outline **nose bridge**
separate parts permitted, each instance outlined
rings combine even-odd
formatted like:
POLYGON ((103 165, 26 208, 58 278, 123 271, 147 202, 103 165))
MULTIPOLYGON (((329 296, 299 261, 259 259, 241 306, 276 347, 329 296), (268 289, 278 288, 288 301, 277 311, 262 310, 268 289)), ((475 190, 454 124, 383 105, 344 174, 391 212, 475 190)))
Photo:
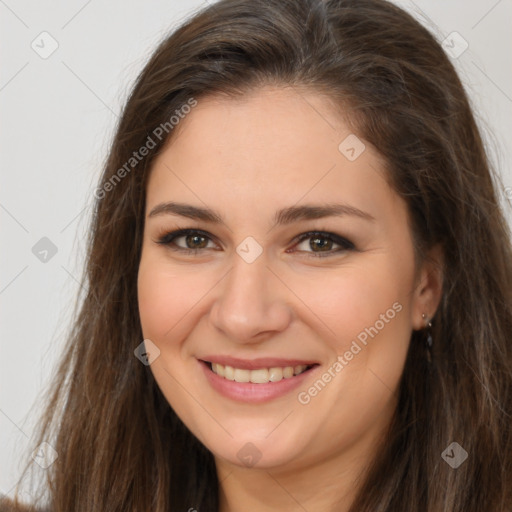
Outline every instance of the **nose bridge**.
POLYGON ((249 262, 239 255, 234 253, 232 267, 222 285, 211 311, 211 318, 214 326, 235 342, 245 343, 253 341, 258 334, 269 331, 279 331, 286 328, 290 320, 290 313, 284 300, 283 287, 268 268, 268 260, 263 253, 253 261, 249 262))

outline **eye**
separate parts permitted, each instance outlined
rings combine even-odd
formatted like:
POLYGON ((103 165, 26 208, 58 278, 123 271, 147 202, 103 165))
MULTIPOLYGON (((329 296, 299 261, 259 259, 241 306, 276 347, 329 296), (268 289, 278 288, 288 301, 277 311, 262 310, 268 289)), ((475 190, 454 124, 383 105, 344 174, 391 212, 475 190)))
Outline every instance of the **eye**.
MULTIPOLYGON (((299 235, 296 239, 297 242, 294 246, 294 250, 287 250, 287 252, 292 252, 301 245, 305 246, 298 251, 308 253, 308 257, 322 257, 333 256, 341 252, 349 250, 355 250, 354 244, 348 240, 340 236, 333 233, 318 231, 313 231, 299 235), (333 250, 333 244, 340 247, 337 249, 333 250), (310 252, 306 247, 312 249, 310 252), (309 241, 308 245, 305 244, 309 241)), ((168 246, 172 250, 184 253, 192 253, 196 254, 205 249, 210 249, 219 250, 214 247, 208 247, 208 243, 214 241, 208 232, 196 229, 182 229, 165 233, 156 239, 156 243, 168 246), (179 239, 183 239, 183 244, 176 243, 179 239)))
POLYGON ((354 244, 348 240, 338 235, 328 232, 314 231, 299 235, 298 242, 294 247, 298 247, 302 245, 314 250, 311 251, 300 249, 308 254, 308 256, 315 257, 324 257, 333 256, 341 252, 348 250, 355 250, 354 244), (337 250, 332 250, 333 244, 339 246, 337 250))
POLYGON ((212 240, 208 233, 201 230, 193 229, 182 229, 176 231, 170 232, 163 235, 158 238, 157 243, 164 245, 168 245, 173 250, 186 253, 197 253, 203 249, 207 248, 208 242, 212 240), (180 245, 175 242, 180 239, 184 239, 185 246, 180 245))

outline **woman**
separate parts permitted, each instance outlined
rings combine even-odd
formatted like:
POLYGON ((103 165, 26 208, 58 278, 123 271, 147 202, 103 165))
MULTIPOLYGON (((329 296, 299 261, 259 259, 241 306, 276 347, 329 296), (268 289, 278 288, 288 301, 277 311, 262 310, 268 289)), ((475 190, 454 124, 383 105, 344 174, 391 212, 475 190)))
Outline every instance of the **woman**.
POLYGON ((497 200, 498 175, 491 170, 464 89, 443 50, 430 34, 405 12, 384 0, 266 0, 223 0, 198 13, 160 45, 139 77, 126 106, 98 189, 86 270, 87 290, 58 373, 39 436, 50 495, 48 506, 51 511, 179 511, 290 510, 470 512, 512 509, 512 346, 512 253, 510 234, 497 200))

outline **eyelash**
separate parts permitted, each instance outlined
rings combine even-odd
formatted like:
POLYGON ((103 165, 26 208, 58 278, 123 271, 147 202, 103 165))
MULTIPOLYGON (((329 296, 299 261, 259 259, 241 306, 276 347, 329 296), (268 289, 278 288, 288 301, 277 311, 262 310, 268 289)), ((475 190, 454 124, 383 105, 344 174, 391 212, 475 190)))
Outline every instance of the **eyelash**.
MULTIPOLYGON (((323 231, 310 231, 297 236, 294 240, 296 246, 303 241, 316 236, 320 238, 329 240, 342 247, 341 248, 323 253, 319 252, 306 251, 309 257, 317 258, 333 256, 344 251, 352 251, 356 249, 353 243, 346 239, 338 235, 323 231)), ((201 251, 206 250, 206 248, 200 248, 192 249, 176 246, 173 240, 192 234, 198 234, 213 241, 212 237, 205 231, 197 229, 181 229, 174 231, 165 233, 156 240, 157 244, 167 245, 171 250, 188 254, 196 254, 201 251)))

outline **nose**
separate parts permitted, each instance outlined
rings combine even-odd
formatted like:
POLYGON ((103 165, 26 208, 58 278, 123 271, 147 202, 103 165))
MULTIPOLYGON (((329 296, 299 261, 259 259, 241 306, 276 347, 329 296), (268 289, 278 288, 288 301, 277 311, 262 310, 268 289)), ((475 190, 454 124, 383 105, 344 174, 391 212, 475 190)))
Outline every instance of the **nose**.
POLYGON ((226 276, 216 288, 218 294, 210 311, 210 319, 213 326, 234 342, 241 344, 259 343, 265 339, 285 330, 292 320, 292 310, 288 299, 291 292, 268 266, 267 260, 264 253, 251 263, 247 263, 236 253, 233 258, 233 266, 226 276))

